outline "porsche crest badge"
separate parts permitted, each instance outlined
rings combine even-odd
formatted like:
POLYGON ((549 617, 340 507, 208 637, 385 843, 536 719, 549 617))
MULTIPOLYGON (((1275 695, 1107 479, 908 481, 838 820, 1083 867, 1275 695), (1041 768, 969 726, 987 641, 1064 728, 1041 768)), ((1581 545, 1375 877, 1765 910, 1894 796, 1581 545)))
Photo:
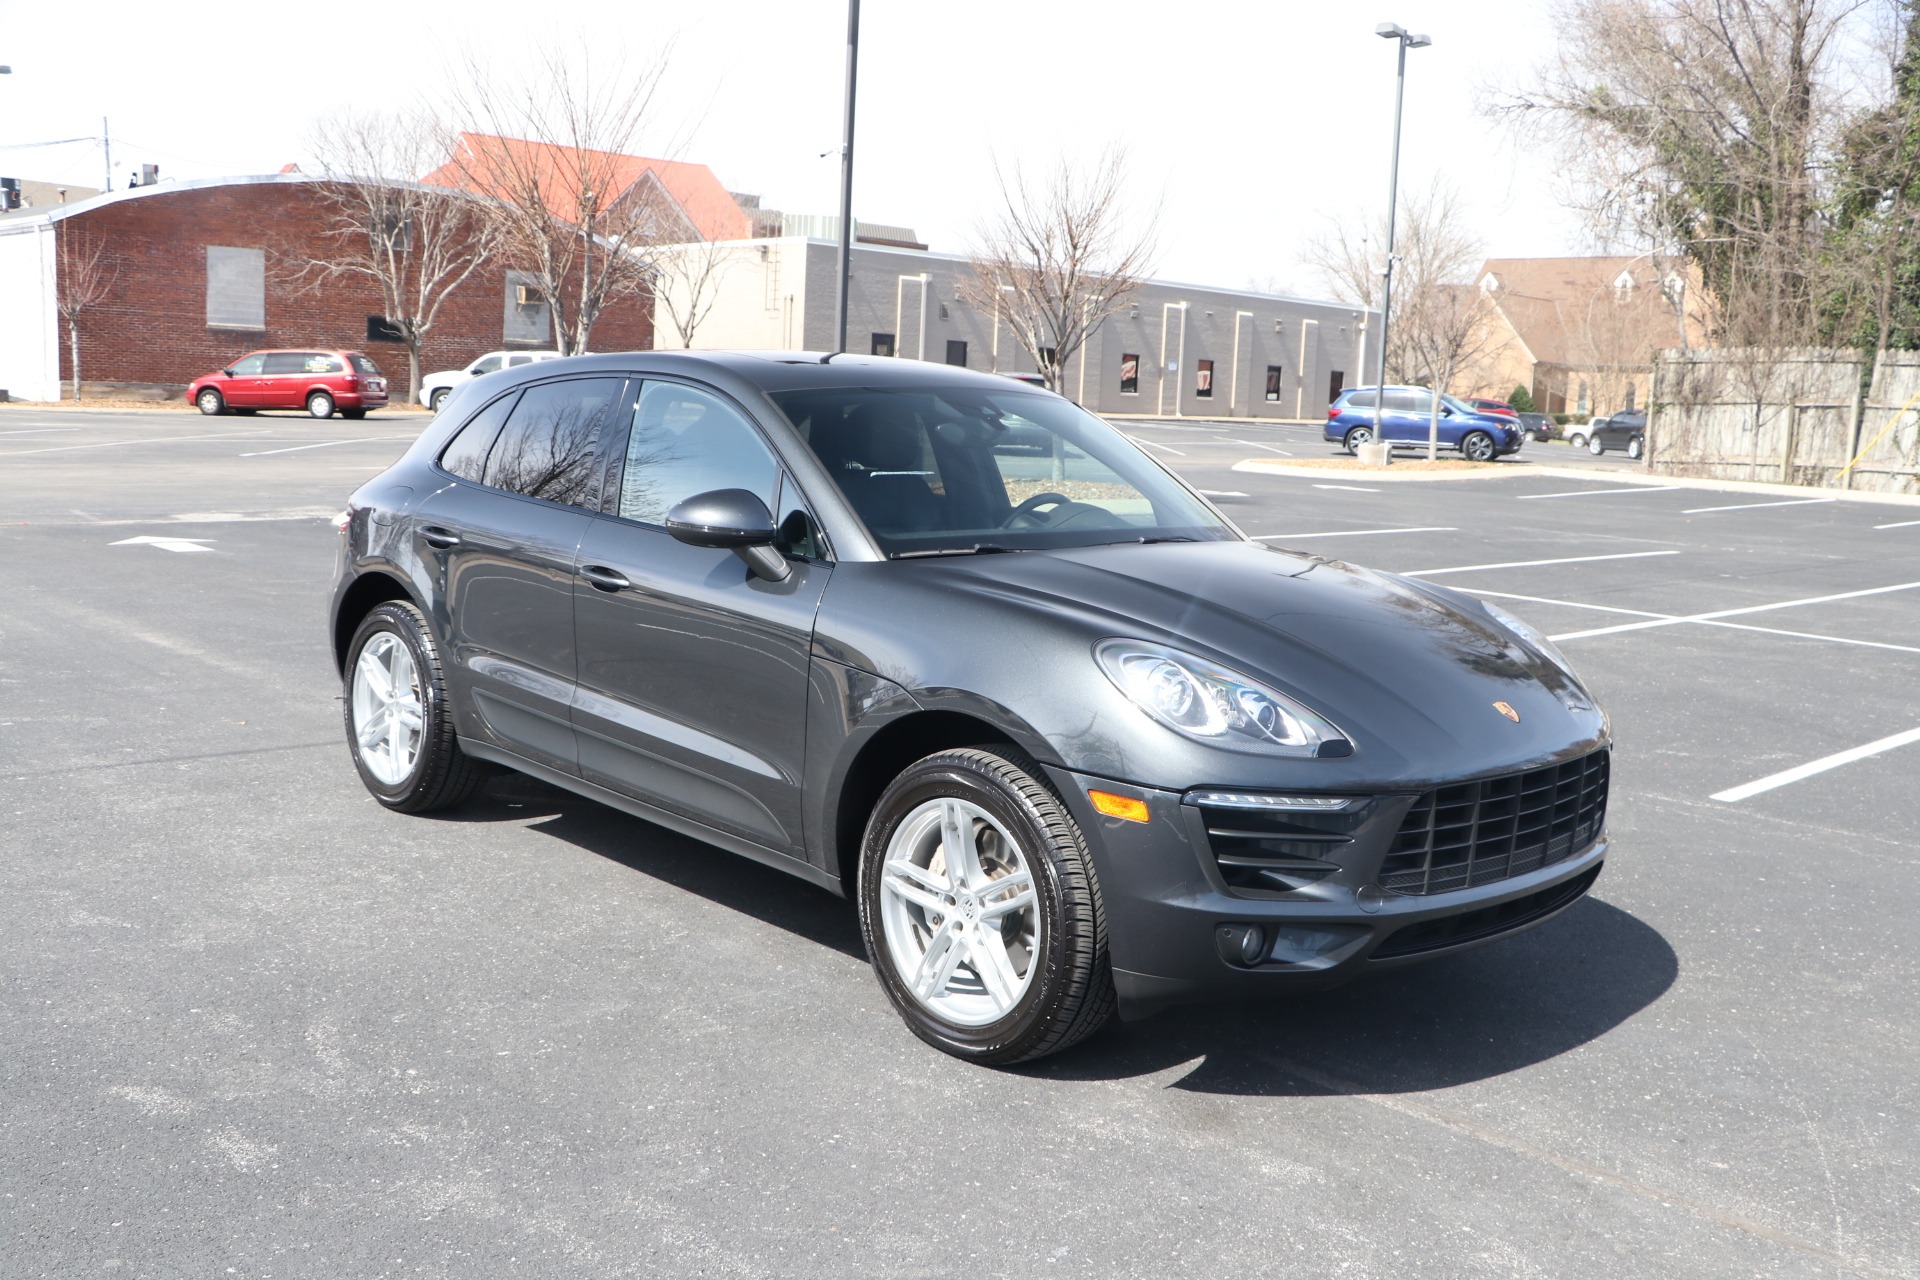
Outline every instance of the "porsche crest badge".
POLYGON ((1504 701, 1495 701, 1492 705, 1496 711, 1514 723, 1519 723, 1521 716, 1510 704, 1504 701))

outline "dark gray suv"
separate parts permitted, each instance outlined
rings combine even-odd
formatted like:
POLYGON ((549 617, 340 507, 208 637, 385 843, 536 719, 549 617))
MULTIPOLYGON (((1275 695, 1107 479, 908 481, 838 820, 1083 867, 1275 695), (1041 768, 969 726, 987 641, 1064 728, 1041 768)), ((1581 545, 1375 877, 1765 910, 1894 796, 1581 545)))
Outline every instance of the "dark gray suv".
POLYGON ((346 686, 346 734, 361 780, 390 809, 416 813, 460 803, 493 768, 515 769, 855 898, 878 980, 913 1031, 941 1049, 978 1062, 1013 1063, 1070 1046, 1119 1012, 1338 981, 1485 942, 1541 922, 1578 900, 1602 868, 1610 750, 1606 718, 1543 635, 1486 604, 1443 588, 1252 541, 1112 428, 1064 399, 991 375, 884 357, 641 353, 566 359, 468 380, 404 458, 351 498, 332 607, 332 644, 346 686))

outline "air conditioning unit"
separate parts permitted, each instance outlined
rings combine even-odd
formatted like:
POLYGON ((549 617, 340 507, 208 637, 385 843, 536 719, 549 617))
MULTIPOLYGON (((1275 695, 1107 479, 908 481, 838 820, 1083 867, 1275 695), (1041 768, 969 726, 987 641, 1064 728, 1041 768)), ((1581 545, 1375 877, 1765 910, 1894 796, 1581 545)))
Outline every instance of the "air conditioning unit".
POLYGON ((545 304, 544 294, 537 286, 519 285, 516 288, 516 303, 522 307, 537 307, 545 304))

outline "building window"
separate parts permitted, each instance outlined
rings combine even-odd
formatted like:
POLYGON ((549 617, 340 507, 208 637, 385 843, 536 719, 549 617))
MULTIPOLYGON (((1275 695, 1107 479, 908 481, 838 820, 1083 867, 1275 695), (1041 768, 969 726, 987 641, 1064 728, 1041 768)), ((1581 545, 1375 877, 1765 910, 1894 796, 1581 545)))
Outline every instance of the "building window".
POLYGON ((1581 381, 1578 385, 1578 390, 1576 404, 1576 412, 1583 414, 1589 413, 1589 388, 1587 382, 1581 381))
POLYGON ((1196 380, 1195 395, 1200 398, 1211 398, 1213 394, 1213 376, 1214 362, 1210 359, 1201 359, 1196 362, 1196 380))
POLYGON ((502 338, 507 343, 547 345, 551 340, 551 309, 535 278, 520 272, 509 271, 505 273, 502 338))
POLYGON ((967 367, 968 345, 966 341, 949 339, 946 343, 946 363, 951 366, 962 367, 967 367))
POLYGON ((1328 388, 1328 401, 1329 405, 1336 401, 1345 387, 1345 378, 1344 371, 1335 370, 1330 373, 1328 388))
POLYGON ((876 332, 871 334, 871 355, 891 357, 895 355, 895 345, 896 335, 892 333, 880 333, 876 332))
POLYGON ((1138 373, 1140 357, 1136 354, 1123 354, 1120 367, 1120 394, 1138 394, 1138 373))
POLYGON ((399 326, 383 316, 367 316, 366 321, 366 341, 399 343, 405 341, 405 336, 399 326))
POLYGON ((265 330, 265 310, 264 249, 207 246, 206 251, 206 325, 213 328, 265 330))
POLYGON ((1270 365, 1266 369, 1265 400, 1269 402, 1276 402, 1280 401, 1283 370, 1282 366, 1270 365))

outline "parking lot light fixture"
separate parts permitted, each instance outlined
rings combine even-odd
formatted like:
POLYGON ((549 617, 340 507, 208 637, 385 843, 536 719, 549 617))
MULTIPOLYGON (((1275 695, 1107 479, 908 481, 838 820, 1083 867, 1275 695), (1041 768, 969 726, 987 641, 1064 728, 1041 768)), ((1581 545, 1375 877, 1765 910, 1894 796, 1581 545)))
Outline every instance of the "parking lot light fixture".
POLYGON ((1374 443, 1383 441, 1382 416, 1386 382, 1386 370, 1393 275, 1396 261, 1395 244, 1397 202, 1397 185, 1407 49, 1428 47, 1431 43, 1429 36, 1409 34, 1405 28, 1393 23, 1381 23, 1376 28, 1376 36, 1396 40, 1398 46, 1394 127, 1390 168, 1386 257, 1383 275, 1382 312, 1374 406, 1374 443))

